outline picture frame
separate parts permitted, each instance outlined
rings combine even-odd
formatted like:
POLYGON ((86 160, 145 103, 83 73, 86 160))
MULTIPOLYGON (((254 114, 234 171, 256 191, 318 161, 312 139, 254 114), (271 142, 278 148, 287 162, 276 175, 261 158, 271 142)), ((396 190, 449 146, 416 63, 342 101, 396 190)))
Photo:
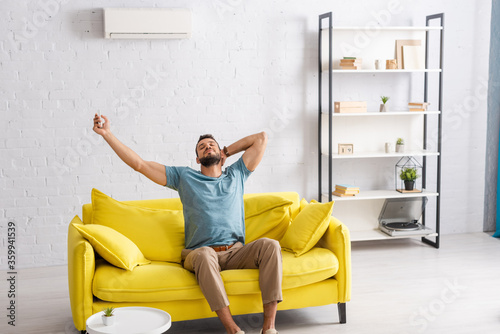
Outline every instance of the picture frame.
POLYGON ((338 154, 341 155, 346 155, 353 154, 353 144, 338 144, 338 154))
POLYGON ((405 69, 404 63, 403 50, 403 46, 421 46, 422 41, 420 40, 396 40, 396 51, 397 69, 405 69))

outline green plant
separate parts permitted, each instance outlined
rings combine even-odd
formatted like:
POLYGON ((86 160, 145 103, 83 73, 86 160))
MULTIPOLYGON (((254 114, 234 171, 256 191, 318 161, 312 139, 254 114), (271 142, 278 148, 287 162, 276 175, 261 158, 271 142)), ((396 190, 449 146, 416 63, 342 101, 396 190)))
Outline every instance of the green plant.
POLYGON ((404 145, 404 140, 402 138, 398 138, 396 144, 399 145, 404 145))
POLYGON ((104 316, 108 317, 113 316, 114 308, 115 307, 106 307, 108 308, 103 308, 103 310, 104 316))
POLYGON ((381 96, 381 99, 384 105, 390 98, 391 97, 386 96, 381 96))
POLYGON ((401 180, 406 181, 415 181, 419 176, 417 173, 417 169, 412 167, 406 167, 401 170, 400 175, 399 175, 401 180))

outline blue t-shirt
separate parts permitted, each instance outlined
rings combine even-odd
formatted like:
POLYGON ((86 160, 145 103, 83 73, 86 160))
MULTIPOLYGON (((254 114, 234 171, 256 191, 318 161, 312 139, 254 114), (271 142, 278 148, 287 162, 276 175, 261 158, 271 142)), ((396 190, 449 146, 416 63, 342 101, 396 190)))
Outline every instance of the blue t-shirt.
POLYGON ((238 241, 244 243, 245 239, 244 208, 243 196, 244 192, 244 183, 251 173, 245 165, 241 157, 237 162, 226 168, 220 177, 216 178, 207 176, 189 167, 172 167, 166 166, 167 187, 178 191, 182 203, 185 223, 185 246, 188 250, 205 246, 228 245, 238 241))

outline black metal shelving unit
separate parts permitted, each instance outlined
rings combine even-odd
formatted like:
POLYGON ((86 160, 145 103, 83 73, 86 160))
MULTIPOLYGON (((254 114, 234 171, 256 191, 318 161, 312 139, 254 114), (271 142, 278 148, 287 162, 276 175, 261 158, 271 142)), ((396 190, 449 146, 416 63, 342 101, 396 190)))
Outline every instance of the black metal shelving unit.
MULTIPOLYGON (((318 60, 318 200, 322 201, 323 175, 322 134, 323 94, 323 76, 325 72, 323 69, 322 54, 324 45, 322 45, 322 31, 328 28, 328 77, 327 81, 328 93, 328 146, 328 200, 332 201, 333 183, 333 150, 332 145, 333 133, 332 129, 333 117, 333 61, 332 57, 333 39, 333 17, 332 12, 319 15, 318 60), (327 21, 327 27, 323 28, 323 22, 327 21)), ((441 186, 441 152, 442 136, 443 66, 444 13, 426 16, 426 27, 430 27, 431 22, 439 20, 440 33, 439 40, 439 55, 438 90, 438 111, 439 109, 437 124, 437 149, 436 188, 437 192, 436 201, 436 206, 435 229, 436 235, 434 241, 426 237, 422 237, 422 242, 430 245, 436 248, 440 247, 440 208, 441 186)), ((424 150, 427 149, 428 141, 428 114, 424 115, 423 137, 424 141, 423 146, 424 150)), ((429 30, 426 30, 425 67, 427 70, 430 58, 429 37, 429 30)), ((427 101, 429 94, 429 72, 424 70, 424 101, 427 101)), ((425 189, 427 182, 427 156, 423 155, 422 186, 425 189)), ((424 210, 422 217, 422 223, 426 225, 426 214, 424 210)))

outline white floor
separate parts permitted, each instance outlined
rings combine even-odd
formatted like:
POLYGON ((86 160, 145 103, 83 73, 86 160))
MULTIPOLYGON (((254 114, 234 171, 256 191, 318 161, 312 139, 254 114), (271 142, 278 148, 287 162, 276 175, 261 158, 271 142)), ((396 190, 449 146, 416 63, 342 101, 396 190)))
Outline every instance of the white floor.
MULTIPOLYGON (((500 240, 483 233, 445 236, 441 238, 441 248, 437 250, 414 239, 406 239, 377 242, 359 242, 352 245, 352 262, 353 270, 352 299, 347 305, 347 324, 338 324, 337 305, 278 312, 277 327, 280 333, 429 333, 500 333, 500 240)), ((42 333, 57 334, 78 333, 73 327, 69 306, 66 267, 44 268, 18 270, 16 310, 16 327, 7 325, 7 272, 1 272, 0 297, 0 333, 42 333)), ((217 318, 173 323, 168 333, 225 333, 217 318)), ((261 315, 236 316, 235 319, 247 333, 258 333, 261 320, 261 315)))

